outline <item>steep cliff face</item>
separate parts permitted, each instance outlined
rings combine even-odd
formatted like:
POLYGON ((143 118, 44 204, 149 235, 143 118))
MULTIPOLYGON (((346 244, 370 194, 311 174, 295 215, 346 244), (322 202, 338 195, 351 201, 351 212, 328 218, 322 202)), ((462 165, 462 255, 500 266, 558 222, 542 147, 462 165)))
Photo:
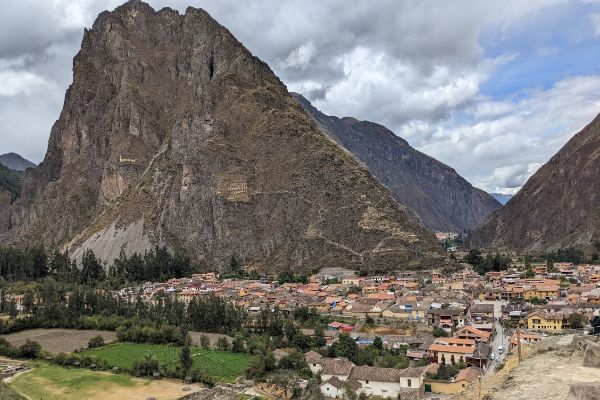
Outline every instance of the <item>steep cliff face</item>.
POLYGON ((413 210, 422 220, 427 227, 433 230, 461 232, 472 229, 480 223, 493 211, 502 206, 499 202, 482 190, 475 188, 448 166, 414 149, 405 141, 383 126, 366 121, 359 121, 353 118, 339 118, 323 114, 313 106, 303 96, 293 93, 294 97, 317 123, 320 128, 357 158, 386 186, 390 189, 395 198, 413 210))
POLYGON ((114 11, 102 13, 84 36, 81 50, 74 60, 74 80, 67 92, 63 111, 52 129, 46 156, 40 167, 27 171, 21 199, 11 210, 11 230, 3 234, 3 241, 42 241, 49 245, 65 245, 77 256, 84 248, 93 248, 103 259, 110 260, 124 248, 126 252, 143 251, 156 244, 185 248, 194 258, 210 267, 223 267, 234 254, 248 266, 276 272, 290 267, 303 272, 328 264, 367 269, 389 269, 435 265, 444 262, 433 235, 405 210, 361 165, 326 137, 296 103, 267 65, 249 53, 231 34, 201 9, 188 8, 184 15, 167 8, 157 11, 141 1, 130 1, 114 11))
POLYGON ((503 248, 519 250, 546 251, 569 246, 576 246, 582 248, 591 248, 594 242, 600 240, 600 115, 576 135, 553 157, 529 179, 522 189, 510 200, 504 208, 492 214, 473 234, 471 241, 472 247, 486 247, 503 248))

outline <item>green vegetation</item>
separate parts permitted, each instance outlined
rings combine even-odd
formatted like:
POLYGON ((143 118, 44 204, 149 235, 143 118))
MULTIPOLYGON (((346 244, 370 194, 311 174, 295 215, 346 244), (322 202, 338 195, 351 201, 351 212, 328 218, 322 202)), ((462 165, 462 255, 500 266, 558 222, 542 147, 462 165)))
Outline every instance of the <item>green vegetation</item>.
MULTIPOLYGON (((152 355, 162 368, 173 370, 178 369, 181 361, 181 347, 176 346, 133 343, 118 343, 98 349, 86 350, 79 354, 96 357, 105 361, 110 365, 125 370, 132 371, 136 361, 144 360, 147 354, 152 355)), ((242 375, 245 369, 250 363, 251 357, 246 354, 207 349, 199 347, 190 347, 192 363, 191 368, 200 370, 210 375, 217 381, 231 382, 235 381, 237 377, 242 375)))
POLYGON ((506 270, 510 266, 512 262, 511 258, 503 254, 497 253, 494 255, 488 253, 484 259, 479 249, 471 249, 468 254, 464 257, 464 261, 472 265, 476 272, 480 274, 484 274, 491 271, 501 271, 506 270))
POLYGON ((11 200, 14 200, 20 196, 21 184, 22 172, 12 170, 0 163, 0 191, 8 191, 11 195, 11 200))
POLYGON ((0 400, 25 400, 25 398, 18 393, 11 387, 1 381, 0 382, 0 400))

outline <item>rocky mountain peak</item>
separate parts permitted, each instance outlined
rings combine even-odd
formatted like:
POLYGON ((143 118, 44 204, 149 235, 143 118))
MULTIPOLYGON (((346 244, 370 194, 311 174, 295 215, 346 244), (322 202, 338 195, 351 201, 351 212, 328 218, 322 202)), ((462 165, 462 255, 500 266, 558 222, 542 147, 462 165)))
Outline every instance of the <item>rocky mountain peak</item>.
POLYGON ((247 267, 273 272, 289 269, 299 272, 334 264, 357 269, 378 270, 437 266, 444 261, 434 237, 358 162, 325 136, 294 100, 268 66, 253 55, 203 10, 188 8, 184 15, 167 8, 156 11, 143 2, 132 0, 110 12, 103 12, 84 35, 81 51, 75 56, 73 82, 66 94, 64 107, 51 132, 46 158, 38 168, 27 171, 21 199, 11 206, 9 230, 0 235, 2 242, 40 242, 69 249, 76 257, 90 247, 103 259, 110 261, 123 250, 127 253, 142 252, 158 244, 183 249, 208 268, 224 268, 233 254, 247 267))

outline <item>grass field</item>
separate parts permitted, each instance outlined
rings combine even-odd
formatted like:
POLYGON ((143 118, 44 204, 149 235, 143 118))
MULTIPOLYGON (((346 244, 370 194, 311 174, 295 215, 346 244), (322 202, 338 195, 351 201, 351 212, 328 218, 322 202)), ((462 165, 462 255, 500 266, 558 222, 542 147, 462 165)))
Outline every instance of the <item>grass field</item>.
MULTIPOLYGON (((11 386, 19 392, 31 399, 58 400, 77 400, 81 399, 96 400, 137 399, 143 400, 149 397, 168 400, 177 399, 188 393, 182 391, 183 386, 180 382, 169 380, 152 381, 136 378, 126 375, 115 375, 110 373, 94 372, 83 369, 67 369, 51 365, 43 364, 31 371, 18 376, 11 382, 11 386)), ((200 389, 200 385, 184 385, 191 386, 192 392, 200 389)), ((1 400, 6 399, 0 395, 1 400)), ((22 397, 15 397, 16 400, 22 397)))
POLYGON ((24 400, 24 397, 23 397, 19 394, 12 388, 6 384, 1 381, 0 382, 0 400, 24 400))
MULTIPOLYGON (((83 351, 81 354, 95 356, 105 360, 111 365, 127 370, 130 370, 135 361, 143 359, 146 354, 151 354, 157 358, 161 365, 177 365, 179 361, 180 348, 168 345, 140 344, 136 343, 118 343, 101 348, 83 351)), ((193 360, 193 366, 208 373, 217 381, 230 382, 234 382, 237 377, 241 376, 251 360, 250 355, 195 347, 191 347, 191 353, 193 360)))

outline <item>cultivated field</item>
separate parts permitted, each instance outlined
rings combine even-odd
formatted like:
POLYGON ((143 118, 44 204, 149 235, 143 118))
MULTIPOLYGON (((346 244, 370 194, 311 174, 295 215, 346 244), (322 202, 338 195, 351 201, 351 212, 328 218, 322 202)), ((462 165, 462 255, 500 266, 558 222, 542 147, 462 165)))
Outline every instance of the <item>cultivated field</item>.
MULTIPOLYGON (((161 345, 130 343, 116 343, 102 348, 85 350, 81 354, 95 356, 105 360, 112 366, 116 366, 122 369, 129 370, 135 361, 143 359, 146 354, 150 354, 156 357, 161 365, 177 365, 179 361, 180 347, 168 345, 161 345)), ((224 351, 192 347, 191 352, 194 367, 207 372, 217 381, 228 382, 233 382, 242 374, 252 359, 249 355, 224 351)))
POLYGON ((4 338, 15 346, 20 346, 28 339, 32 340, 39 343, 45 351, 55 354, 62 352, 71 352, 86 347, 90 339, 96 336, 101 335, 106 342, 116 341, 116 333, 111 331, 85 330, 55 329, 34 329, 0 336, 4 338))
POLYGON ((18 376, 11 382, 11 386, 19 392, 31 399, 58 400, 78 400, 82 399, 93 400, 142 400, 153 397, 159 400, 173 400, 202 389, 200 385, 184 385, 180 382, 173 380, 163 380, 157 381, 135 378, 125 375, 118 375, 102 372, 94 372, 82 369, 67 369, 50 365, 42 364, 40 367, 18 376), (190 391, 183 391, 183 387, 190 387, 190 391))

